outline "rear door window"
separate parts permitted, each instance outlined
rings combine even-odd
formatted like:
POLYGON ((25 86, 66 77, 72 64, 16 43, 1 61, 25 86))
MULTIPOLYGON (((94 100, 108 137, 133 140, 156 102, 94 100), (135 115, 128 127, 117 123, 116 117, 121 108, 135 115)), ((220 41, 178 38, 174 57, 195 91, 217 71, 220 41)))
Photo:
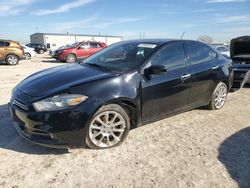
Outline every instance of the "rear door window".
POLYGON ((91 42, 90 44, 90 48, 98 48, 99 47, 97 43, 91 42))
POLYGON ((210 48, 205 45, 201 43, 195 42, 187 42, 188 49, 190 58, 191 58, 192 62, 193 65, 205 63, 208 63, 213 59, 211 55, 212 51, 210 48))

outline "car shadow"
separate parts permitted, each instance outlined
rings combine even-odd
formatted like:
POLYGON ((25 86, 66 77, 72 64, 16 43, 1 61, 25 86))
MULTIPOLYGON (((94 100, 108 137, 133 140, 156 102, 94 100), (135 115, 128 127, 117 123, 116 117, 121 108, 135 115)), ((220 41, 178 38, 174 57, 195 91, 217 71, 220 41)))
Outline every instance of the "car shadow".
POLYGON ((51 59, 49 60, 54 59, 54 58, 50 56, 46 56, 42 58, 45 59, 51 59))
POLYGON ((8 66, 5 62, 1 61, 0 62, 0 66, 8 66))
POLYGON ((248 128, 243 129, 229 137, 220 145, 219 150, 219 155, 218 157, 219 161, 223 163, 227 169, 232 179, 233 179, 238 183, 239 187, 244 188, 249 188, 250 186, 250 127, 246 127, 248 128))
POLYGON ((15 129, 13 125, 13 122, 9 112, 8 106, 7 104, 5 105, 0 105, 0 132, 1 136, 0 137, 0 148, 2 148, 8 150, 12 150, 18 152, 30 154, 45 155, 51 154, 54 155, 66 154, 70 152, 66 149, 60 149, 48 148, 36 145, 29 142, 20 136, 15 129))
POLYGON ((49 59, 51 60, 42 60, 43 63, 61 63, 61 62, 54 59, 49 59))

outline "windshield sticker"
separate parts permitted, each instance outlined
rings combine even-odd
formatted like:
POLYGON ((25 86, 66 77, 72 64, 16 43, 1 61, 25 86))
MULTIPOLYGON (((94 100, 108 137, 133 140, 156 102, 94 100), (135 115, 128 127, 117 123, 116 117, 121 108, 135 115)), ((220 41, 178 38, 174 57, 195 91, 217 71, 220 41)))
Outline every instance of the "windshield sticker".
POLYGON ((139 44, 138 47, 143 48, 152 48, 152 49, 156 47, 158 45, 152 44, 139 44))

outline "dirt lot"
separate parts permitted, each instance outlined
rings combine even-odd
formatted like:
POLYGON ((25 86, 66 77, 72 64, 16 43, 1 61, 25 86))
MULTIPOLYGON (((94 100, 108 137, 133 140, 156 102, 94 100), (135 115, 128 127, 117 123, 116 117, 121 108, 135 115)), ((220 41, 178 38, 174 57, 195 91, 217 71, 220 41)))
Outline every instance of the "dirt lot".
POLYGON ((13 127, 7 106, 11 93, 11 89, 22 79, 39 70, 60 65, 47 57, 40 55, 30 61, 23 61, 15 67, 0 65, 0 182, 0 187, 125 187, 228 187, 250 187, 250 88, 245 88, 237 92, 230 94, 225 108, 219 111, 209 111, 205 109, 198 109, 163 120, 131 131, 125 143, 118 147, 106 150, 97 150, 79 149, 70 151, 45 148, 31 144, 19 136, 13 127))

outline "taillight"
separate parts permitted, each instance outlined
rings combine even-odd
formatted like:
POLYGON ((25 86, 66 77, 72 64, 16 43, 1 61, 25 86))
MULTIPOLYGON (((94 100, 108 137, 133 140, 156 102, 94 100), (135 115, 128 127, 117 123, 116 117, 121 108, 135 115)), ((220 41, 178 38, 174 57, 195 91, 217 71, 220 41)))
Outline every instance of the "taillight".
POLYGON ((102 48, 103 47, 106 47, 107 46, 106 43, 101 43, 102 48))
POLYGON ((22 50, 23 54, 25 53, 24 50, 24 49, 18 42, 19 49, 22 50))
POLYGON ((24 48, 22 46, 21 49, 24 55, 25 51, 24 53, 24 48))

